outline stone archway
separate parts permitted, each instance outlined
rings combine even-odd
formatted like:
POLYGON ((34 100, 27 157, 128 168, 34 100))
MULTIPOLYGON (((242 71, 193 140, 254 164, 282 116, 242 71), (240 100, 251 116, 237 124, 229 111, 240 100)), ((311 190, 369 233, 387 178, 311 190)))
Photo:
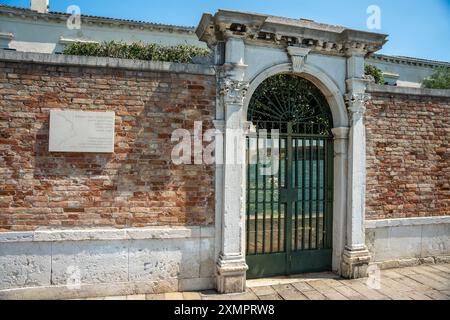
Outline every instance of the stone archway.
POLYGON ((223 138, 224 164, 216 168, 217 289, 221 293, 240 292, 245 290, 247 268, 245 257, 245 161, 244 142, 248 124, 246 114, 249 96, 262 81, 270 75, 284 72, 299 74, 314 83, 325 95, 332 111, 335 127, 332 131, 334 136, 335 197, 334 202, 335 218, 333 222, 333 270, 344 277, 353 278, 366 276, 370 255, 365 244, 364 220, 365 210, 365 131, 364 120, 367 81, 364 76, 364 57, 380 49, 386 41, 386 35, 329 26, 305 20, 287 19, 265 15, 220 10, 214 15, 204 14, 196 32, 201 41, 205 41, 215 53, 215 60, 218 65, 218 79, 220 96, 217 101, 216 127, 223 138), (237 162, 227 162, 229 154, 237 155, 237 162))
POLYGON ((346 104, 343 97, 334 81, 323 71, 319 68, 315 66, 307 64, 304 67, 300 72, 295 72, 291 63, 283 63, 268 68, 259 73, 249 81, 249 86, 243 106, 244 108, 243 113, 246 115, 251 97, 260 84, 269 77, 279 74, 294 74, 304 78, 312 82, 315 86, 319 88, 326 98, 332 112, 334 125, 336 128, 343 127, 348 127, 349 123, 349 119, 346 104))
POLYGON ((333 192, 334 196, 333 211, 333 243, 332 268, 334 272, 341 273, 342 253, 344 251, 346 235, 346 230, 345 226, 347 209, 347 167, 348 147, 349 119, 346 105, 343 97, 334 81, 324 72, 317 67, 305 64, 301 72, 294 72, 292 64, 288 63, 283 63, 269 68, 256 75, 249 83, 249 88, 244 101, 243 108, 243 115, 247 122, 247 114, 250 101, 253 94, 262 82, 271 77, 278 74, 294 74, 304 78, 310 81, 324 94, 332 113, 334 126, 332 131, 335 137, 334 155, 334 175, 333 179, 334 183, 333 192))
POLYGON ((251 128, 246 137, 246 159, 247 171, 246 180, 246 260, 249 267, 247 278, 254 278, 332 270, 333 181, 334 161, 333 117, 326 98, 317 86, 303 77, 290 73, 282 73, 271 76, 262 82, 252 96, 247 112, 248 120, 252 123, 251 128))

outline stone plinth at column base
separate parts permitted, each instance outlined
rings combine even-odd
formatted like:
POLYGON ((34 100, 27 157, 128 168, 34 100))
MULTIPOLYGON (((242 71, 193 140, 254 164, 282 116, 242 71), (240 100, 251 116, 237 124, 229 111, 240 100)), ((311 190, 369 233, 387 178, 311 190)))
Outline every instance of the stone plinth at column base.
POLYGON ((371 259, 371 256, 367 248, 356 250, 350 250, 346 248, 343 255, 341 270, 341 276, 347 279, 354 279, 363 278, 368 276, 367 270, 371 259))
POLYGON ((246 288, 246 274, 248 267, 245 261, 242 257, 236 259, 232 259, 221 256, 217 265, 217 269, 218 273, 217 278, 217 291, 222 294, 235 293, 240 293, 245 292, 246 288))

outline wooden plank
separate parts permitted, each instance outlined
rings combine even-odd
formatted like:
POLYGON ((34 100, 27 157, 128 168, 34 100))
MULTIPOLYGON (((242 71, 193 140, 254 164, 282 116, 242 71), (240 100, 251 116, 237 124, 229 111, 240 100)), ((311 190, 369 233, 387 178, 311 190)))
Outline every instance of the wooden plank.
POLYGON ((330 289, 328 290, 322 291, 321 293, 330 300, 349 300, 349 298, 348 298, 339 292, 335 289, 330 289))
POLYGON ((446 272, 444 273, 450 274, 450 265, 431 265, 428 267, 435 269, 437 269, 439 271, 446 272))
POLYGON ((413 300, 409 296, 401 291, 393 289, 387 286, 383 286, 382 288, 377 290, 377 291, 393 300, 413 300))
POLYGON ((405 285, 412 288, 412 290, 418 290, 423 292, 424 291, 432 290, 432 288, 422 283, 410 278, 406 277, 397 279, 394 280, 405 285))
POLYGON ((249 289, 254 292, 257 296, 261 296, 268 295, 276 294, 276 291, 270 286, 263 286, 259 287, 253 287, 249 289))
POLYGON ((288 284, 289 285, 279 285, 273 286, 274 290, 285 300, 307 300, 307 297, 303 295, 300 291, 296 290, 292 285, 288 284))
POLYGON ((258 296, 259 300, 264 300, 262 301, 269 300, 282 300, 282 298, 277 294, 271 294, 273 295, 258 296))
POLYGON ((328 298, 326 297, 321 293, 315 290, 313 291, 306 291, 302 293, 310 300, 328 300, 328 298))
POLYGON ((390 270, 386 270, 382 271, 382 275, 386 277, 388 277, 392 279, 401 278, 405 276, 401 274, 395 271, 397 270, 390 270))
POLYGON ((297 282, 292 284, 297 290, 301 292, 310 291, 314 291, 315 289, 306 282, 297 282))
POLYGON ((316 281, 311 281, 307 283, 316 290, 320 292, 331 288, 330 286, 321 280, 314 280, 316 281))
POLYGON ((429 277, 425 276, 421 274, 409 274, 408 277, 418 282, 437 290, 444 290, 448 289, 448 285, 441 282, 435 280, 429 277))
POLYGON ((408 284, 403 283, 400 281, 396 281, 400 279, 401 278, 392 279, 384 277, 383 278, 382 276, 381 281, 382 286, 386 286, 392 289, 404 292, 407 292, 415 290, 414 288, 407 285, 408 284))
POLYGON ((423 293, 422 293, 418 291, 413 291, 405 293, 414 300, 433 300, 433 299, 423 293))
POLYGON ((334 289, 343 295, 350 300, 367 300, 367 298, 351 288, 346 286, 338 286, 334 289))
POLYGON ((438 281, 441 281, 445 283, 450 283, 450 274, 445 273, 443 272, 439 272, 432 268, 424 266, 419 267, 421 268, 417 268, 417 272, 426 276, 428 276, 438 281))
POLYGON ((371 289, 364 284, 356 282, 349 282, 349 287, 366 297, 370 300, 391 300, 386 296, 377 291, 378 290, 371 289))
POLYGON ((444 294, 434 290, 435 291, 430 291, 423 293, 428 296, 434 300, 450 300, 450 297, 444 294))

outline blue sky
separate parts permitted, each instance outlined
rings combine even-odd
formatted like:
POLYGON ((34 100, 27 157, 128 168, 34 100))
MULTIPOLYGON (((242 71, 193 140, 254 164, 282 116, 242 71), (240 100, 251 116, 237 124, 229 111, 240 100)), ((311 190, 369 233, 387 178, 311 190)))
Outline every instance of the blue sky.
MULTIPOLYGON (((88 14, 109 17, 122 18, 177 25, 196 26, 203 12, 214 13, 218 8, 264 13, 294 18, 301 18, 312 19, 319 22, 341 25, 356 29, 367 30, 366 22, 369 16, 366 12, 369 5, 377 5, 381 10, 381 29, 375 32, 390 34, 390 41, 380 53, 416 57, 435 60, 450 61, 450 0, 330 0, 177 0, 166 0, 162 1, 148 0, 50 0, 50 10, 65 12, 68 6, 75 4, 81 8, 82 14, 88 14)), ((0 0, 2 4, 24 7, 29 7, 30 0, 0 0)))

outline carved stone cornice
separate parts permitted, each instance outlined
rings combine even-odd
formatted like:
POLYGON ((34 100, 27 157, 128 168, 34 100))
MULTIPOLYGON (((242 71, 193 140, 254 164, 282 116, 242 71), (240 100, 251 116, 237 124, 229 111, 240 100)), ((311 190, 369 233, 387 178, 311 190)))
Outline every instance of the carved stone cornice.
POLYGON ((387 35, 344 28, 339 26, 327 25, 304 19, 291 19, 266 15, 239 12, 235 11, 219 10, 214 16, 210 14, 204 14, 198 27, 196 33, 200 40, 206 42, 210 47, 230 37, 238 37, 243 39, 246 43, 259 45, 285 47, 291 46, 307 48, 314 52, 325 54, 345 56, 352 54, 368 55, 381 49, 387 41, 387 35))
POLYGON ((223 97, 225 103, 239 104, 243 104, 246 95, 248 91, 249 86, 249 82, 245 81, 240 81, 232 79, 226 78, 221 80, 220 85, 220 93, 223 97))
POLYGON ((363 56, 367 53, 368 49, 367 45, 361 42, 351 41, 345 41, 343 45, 343 51, 345 55, 345 56, 349 57, 353 55, 359 55, 363 56))
MULTIPOLYGON (((81 15, 81 20, 84 25, 94 25, 104 27, 112 27, 124 29, 126 28, 131 29, 136 29, 150 31, 175 33, 192 35, 196 31, 191 27, 187 27, 154 23, 121 19, 113 18, 89 16, 90 15, 81 15)), ((32 23, 36 23, 36 21, 66 23, 67 19, 70 15, 60 12, 53 12, 41 13, 33 10, 4 5, 6 6, 0 6, 0 16, 7 16, 15 19, 26 20, 30 21, 32 23)))

